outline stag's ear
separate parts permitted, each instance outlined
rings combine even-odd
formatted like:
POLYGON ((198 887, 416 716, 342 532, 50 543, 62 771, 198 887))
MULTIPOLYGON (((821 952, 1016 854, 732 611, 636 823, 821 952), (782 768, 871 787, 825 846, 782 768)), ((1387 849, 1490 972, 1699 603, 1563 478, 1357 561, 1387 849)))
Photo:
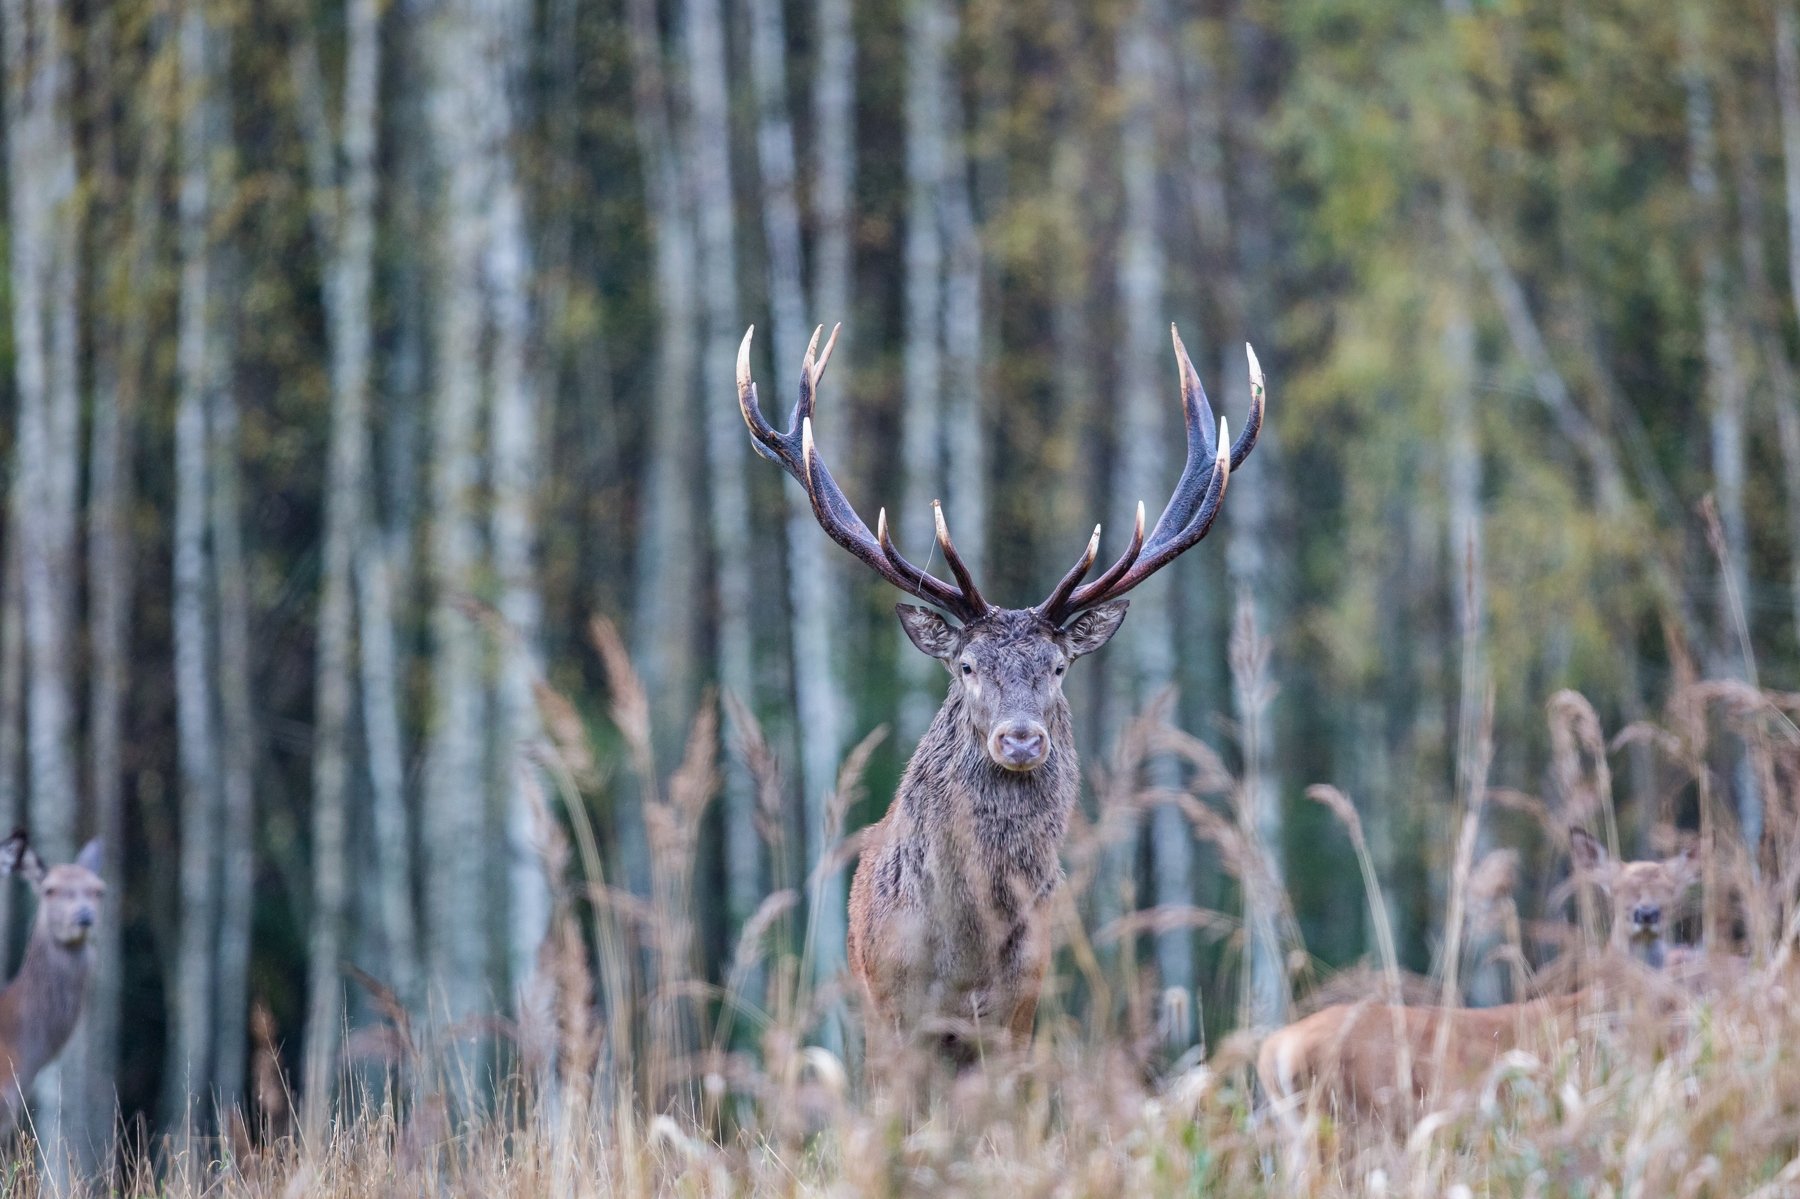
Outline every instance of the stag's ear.
POLYGON ((1096 651, 1106 644, 1118 630, 1126 614, 1130 600, 1118 599, 1099 605, 1075 617, 1061 631, 1065 646, 1071 658, 1077 658, 1096 651))
POLYGON ((103 843, 100 838, 94 838, 84 845, 75 859, 75 863, 96 875, 100 875, 104 858, 103 843))
POLYGON ((958 651, 958 630, 937 612, 916 605, 896 604, 895 611, 908 637, 919 650, 929 656, 948 663, 958 651))
POLYGON ((1610 856, 1604 846, 1582 828, 1574 827, 1569 830, 1571 860, 1578 872, 1588 877, 1603 888, 1610 888, 1617 865, 1610 856))
POLYGON ((35 850, 30 847, 26 832, 22 828, 0 843, 0 875, 17 873, 35 888, 41 881, 44 873, 44 867, 35 850))
POLYGON ((1697 838, 1687 842, 1682 850, 1664 860, 1664 866, 1674 881, 1677 887, 1684 890, 1699 880, 1701 873, 1700 843, 1697 838))

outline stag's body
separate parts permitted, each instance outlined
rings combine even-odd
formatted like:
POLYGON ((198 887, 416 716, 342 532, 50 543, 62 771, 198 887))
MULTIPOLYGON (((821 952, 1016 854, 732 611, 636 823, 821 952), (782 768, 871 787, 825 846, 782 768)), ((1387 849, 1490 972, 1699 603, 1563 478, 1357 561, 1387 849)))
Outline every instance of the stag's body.
POLYGON ((1263 416, 1263 380, 1253 352, 1248 353, 1252 400, 1250 418, 1235 444, 1223 420, 1216 423, 1197 375, 1174 329, 1188 456, 1173 494, 1147 537, 1142 503, 1123 556, 1090 581, 1101 534, 1096 526, 1083 554, 1042 603, 1026 610, 995 607, 983 598, 953 543, 941 508, 935 508, 937 544, 952 579, 936 578, 903 558, 890 537, 884 510, 871 530, 854 510, 818 454, 811 427, 815 394, 837 334, 820 350, 816 332, 802 367, 799 399, 785 433, 770 425, 761 412, 749 366, 750 334, 739 349, 739 404, 759 454, 781 465, 805 488, 818 522, 837 543, 892 584, 941 611, 901 604, 896 611, 913 644, 951 671, 950 693, 910 761, 890 811, 867 835, 850 895, 848 962, 864 989, 875 1037, 931 1035, 965 1059, 970 1035, 1004 1030, 1020 1040, 1029 1035, 1049 951, 1046 910, 1061 879, 1060 852, 1080 777, 1062 678, 1072 661, 1103 646, 1126 615, 1123 595, 1206 536, 1220 509, 1229 475, 1253 449, 1263 416))
MULTIPOLYGON (((873 1011, 901 1029, 956 1024, 1003 1028, 1020 1037, 1029 1034, 1049 950, 1045 910, 1062 878, 1060 850, 1078 793, 1079 775, 1069 708, 1059 691, 1045 713, 1048 753, 1041 765, 1027 772, 1006 769, 993 762, 975 725, 959 679, 911 758, 888 814, 869 831, 851 889, 848 959, 873 1011)), ((1028 612, 1006 612, 988 618, 1025 624, 1038 618, 1028 612)))
POLYGON ((97 842, 88 844, 75 862, 45 869, 19 833, 0 845, 0 873, 19 872, 38 892, 38 909, 19 971, 0 993, 0 1132, 10 1131, 18 1122, 26 1097, 38 1074, 58 1056, 70 1038, 82 1012, 93 965, 92 931, 106 887, 97 874, 101 859, 97 842))

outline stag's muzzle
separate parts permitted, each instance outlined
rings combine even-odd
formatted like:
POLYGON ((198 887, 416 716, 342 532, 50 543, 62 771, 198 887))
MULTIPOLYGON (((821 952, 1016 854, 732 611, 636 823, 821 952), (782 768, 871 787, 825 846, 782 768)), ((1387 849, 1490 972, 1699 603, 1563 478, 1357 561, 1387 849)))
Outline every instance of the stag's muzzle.
POLYGON ((988 750, 994 761, 1005 769, 1022 772, 1031 770, 1042 764, 1048 753, 1049 744, 1047 732, 1040 723, 1033 721, 1012 721, 995 727, 989 738, 988 750))

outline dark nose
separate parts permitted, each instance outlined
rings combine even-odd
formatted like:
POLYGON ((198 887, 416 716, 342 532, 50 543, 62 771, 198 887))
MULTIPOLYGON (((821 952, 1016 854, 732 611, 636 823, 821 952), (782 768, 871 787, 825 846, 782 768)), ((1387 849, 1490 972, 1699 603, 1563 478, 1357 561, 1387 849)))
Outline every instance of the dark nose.
POLYGON ((1634 907, 1631 914, 1634 921, 1641 925, 1654 925, 1660 923, 1661 913, 1660 906, 1644 904, 1634 907))
POLYGON ((1046 754, 1046 733, 1042 726, 1032 722, 1015 722, 996 730, 997 755, 1004 765, 1013 768, 1028 768, 1039 763, 1046 754))
POLYGON ((93 926, 96 919, 95 913, 89 909, 80 909, 75 916, 75 922, 78 927, 85 929, 93 926))

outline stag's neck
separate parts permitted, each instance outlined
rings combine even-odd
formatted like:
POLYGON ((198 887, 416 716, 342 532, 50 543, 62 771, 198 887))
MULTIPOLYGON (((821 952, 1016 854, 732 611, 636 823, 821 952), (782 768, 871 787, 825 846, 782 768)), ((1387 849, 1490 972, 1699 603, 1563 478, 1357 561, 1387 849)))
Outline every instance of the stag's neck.
POLYGON ((997 765, 969 722, 960 690, 953 688, 910 760, 900 788, 898 806, 904 822, 928 838, 972 836, 990 855, 1030 857, 1038 870, 1055 868, 1068 818, 1078 794, 1079 770, 1068 705, 1060 699, 1045 715, 1050 751, 1045 761, 1031 772, 1011 772, 997 765))
POLYGON ((60 1052, 74 1030, 82 1008, 93 961, 91 943, 72 948, 58 943, 40 929, 33 932, 18 973, 0 994, 0 1041, 12 1053, 15 1079, 23 1087, 60 1052))

